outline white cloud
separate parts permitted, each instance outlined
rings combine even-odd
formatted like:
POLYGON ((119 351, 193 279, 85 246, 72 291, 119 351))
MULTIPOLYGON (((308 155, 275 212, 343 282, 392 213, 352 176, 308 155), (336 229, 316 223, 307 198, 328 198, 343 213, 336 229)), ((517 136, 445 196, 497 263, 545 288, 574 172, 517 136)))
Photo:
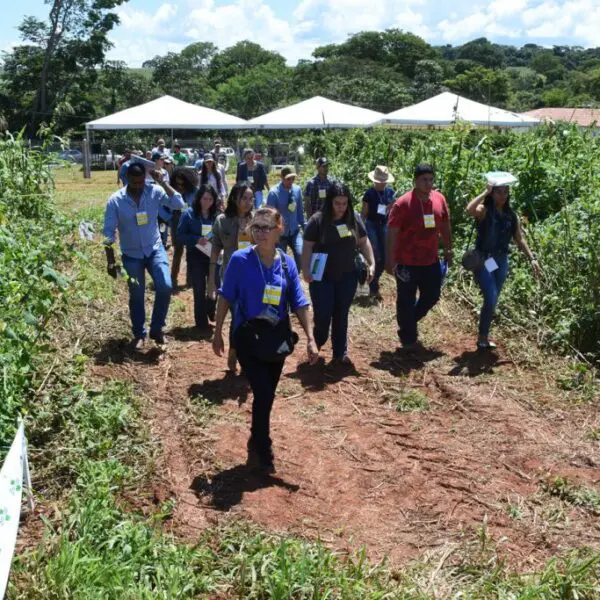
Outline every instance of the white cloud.
POLYGON ((133 9, 127 6, 116 10, 123 28, 127 30, 162 37, 171 34, 175 29, 175 20, 178 10, 176 5, 168 3, 163 3, 153 15, 140 10, 133 9))

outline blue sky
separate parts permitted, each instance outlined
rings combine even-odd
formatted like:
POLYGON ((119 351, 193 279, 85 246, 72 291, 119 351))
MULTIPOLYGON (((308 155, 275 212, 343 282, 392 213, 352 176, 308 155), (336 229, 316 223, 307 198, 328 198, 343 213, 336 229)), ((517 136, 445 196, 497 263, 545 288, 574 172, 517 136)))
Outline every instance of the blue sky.
MULTIPOLYGON (((558 44, 580 45, 585 47, 600 46, 600 0, 466 0, 444 1, 423 0, 135 0, 131 0, 118 9, 122 24, 110 35, 114 45, 109 58, 123 60, 132 66, 140 66, 143 61, 157 54, 178 50, 195 41, 211 41, 222 49, 243 39, 249 39, 284 55, 291 65, 301 58, 309 58, 315 46, 344 40, 349 34, 362 30, 382 30, 389 27, 397 27, 418 34, 432 44, 459 44, 482 35, 495 42, 521 45, 530 41, 547 46, 558 44)), ((30 14, 42 17, 47 15, 48 5, 41 0, 22 0, 16 2, 5 0, 0 28, 0 49, 9 49, 19 41, 17 26, 24 15, 30 14)))

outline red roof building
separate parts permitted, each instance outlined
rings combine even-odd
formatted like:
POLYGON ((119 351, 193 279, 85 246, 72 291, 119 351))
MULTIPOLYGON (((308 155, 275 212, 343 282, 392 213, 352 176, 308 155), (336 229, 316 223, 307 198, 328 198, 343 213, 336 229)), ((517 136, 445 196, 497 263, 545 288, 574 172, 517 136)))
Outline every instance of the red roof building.
POLYGON ((600 109, 576 108, 556 108, 546 107, 522 113, 527 116, 534 117, 544 120, 547 119, 553 121, 563 121, 576 124, 581 127, 587 127, 595 123, 600 128, 600 109))

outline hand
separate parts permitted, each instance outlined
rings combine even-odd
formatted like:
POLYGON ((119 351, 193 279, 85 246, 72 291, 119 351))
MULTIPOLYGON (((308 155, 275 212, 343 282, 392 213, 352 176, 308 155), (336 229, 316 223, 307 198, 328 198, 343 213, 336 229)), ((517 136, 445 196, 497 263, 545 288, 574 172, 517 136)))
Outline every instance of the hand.
POLYGON ((534 277, 536 278, 540 278, 542 276, 543 272, 541 267, 537 260, 536 261, 535 259, 531 261, 531 265, 534 273, 534 277))
POLYGON ((118 275, 119 270, 116 264, 107 264, 107 271, 108 275, 114 279, 116 279, 118 275))
POLYGON ((203 247, 207 245, 208 243, 207 239, 204 237, 202 237, 198 239, 197 245, 199 245, 203 247))
POLYGON ((220 357, 224 356, 224 344, 222 332, 221 330, 215 330, 214 333, 213 340, 212 344, 213 350, 216 356, 220 357))
POLYGON ((154 169, 150 171, 150 173, 151 177, 155 180, 154 181, 160 185, 162 185, 164 182, 162 173, 154 169))
POLYGON ((215 283, 212 279, 208 281, 207 290, 207 297, 212 300, 214 300, 216 296, 216 288, 215 283))
POLYGON ((385 270, 388 274, 393 276, 394 274, 394 265, 390 263, 388 264, 386 264, 385 270))
POLYGON ((375 276, 375 266, 373 265, 368 265, 368 269, 367 282, 370 283, 372 282, 375 276))
POLYGON ((314 279, 311 273, 306 271, 303 271, 303 276, 304 280, 308 283, 310 283, 314 281, 314 279))
POLYGON ((307 349, 309 364, 313 365, 317 363, 319 351, 315 342, 313 338, 307 341, 307 349))

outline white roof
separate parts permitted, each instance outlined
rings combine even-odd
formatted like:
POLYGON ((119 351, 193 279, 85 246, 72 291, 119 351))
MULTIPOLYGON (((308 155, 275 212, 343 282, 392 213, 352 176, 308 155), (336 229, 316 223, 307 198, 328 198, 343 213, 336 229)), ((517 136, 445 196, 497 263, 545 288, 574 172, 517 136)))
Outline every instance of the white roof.
POLYGON ((185 102, 169 95, 157 99, 113 114, 90 122, 86 124, 86 129, 212 129, 247 128, 247 122, 240 118, 212 109, 185 102))
POLYGON ((410 126, 441 126, 450 125, 459 120, 466 121, 481 126, 516 127, 530 127, 540 123, 539 119, 479 103, 449 92, 445 92, 419 103, 398 110, 387 115, 375 124, 396 124, 410 126))
POLYGON ((264 129, 299 129, 308 128, 312 129, 364 127, 371 125, 374 121, 383 117, 382 113, 330 100, 319 96, 315 97, 271 112, 248 121, 249 127, 264 129))

